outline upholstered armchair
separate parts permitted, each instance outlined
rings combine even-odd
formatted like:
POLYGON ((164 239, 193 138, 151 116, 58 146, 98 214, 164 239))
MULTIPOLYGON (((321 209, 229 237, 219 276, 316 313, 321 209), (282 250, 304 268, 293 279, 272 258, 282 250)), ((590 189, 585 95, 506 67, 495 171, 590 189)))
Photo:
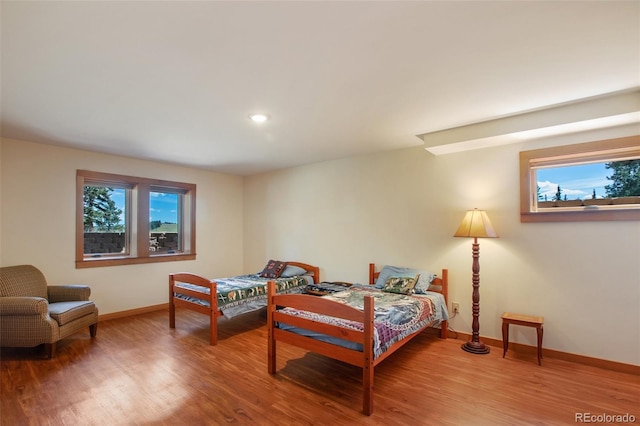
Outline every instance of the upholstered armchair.
POLYGON ((41 271, 30 265, 0 267, 0 347, 32 347, 44 344, 49 359, 55 355, 56 342, 69 336, 88 326, 91 337, 95 337, 97 330, 98 310, 94 302, 89 301, 90 287, 83 285, 70 285, 48 286, 45 278, 41 271))

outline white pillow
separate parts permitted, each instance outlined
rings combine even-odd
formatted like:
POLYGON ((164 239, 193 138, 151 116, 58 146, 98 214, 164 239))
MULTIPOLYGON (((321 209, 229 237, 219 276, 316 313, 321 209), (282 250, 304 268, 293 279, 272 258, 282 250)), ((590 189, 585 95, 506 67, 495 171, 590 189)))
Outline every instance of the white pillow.
POLYGON ((280 277, 286 278, 295 276, 304 275, 308 272, 303 268, 297 266, 291 265, 287 265, 283 271, 280 275, 280 277))

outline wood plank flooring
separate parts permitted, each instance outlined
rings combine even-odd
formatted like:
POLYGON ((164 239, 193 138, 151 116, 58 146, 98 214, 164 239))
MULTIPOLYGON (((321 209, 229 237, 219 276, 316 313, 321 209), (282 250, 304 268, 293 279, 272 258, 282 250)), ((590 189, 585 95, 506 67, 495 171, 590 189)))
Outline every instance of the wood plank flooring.
POLYGON ((576 413, 620 415, 630 413, 640 424, 640 376, 601 369, 546 357, 539 367, 535 355, 511 351, 504 360, 501 349, 494 347, 489 355, 473 355, 460 350, 461 340, 442 340, 427 331, 376 367, 374 413, 369 417, 362 415, 361 369, 286 345, 278 345, 277 375, 267 374, 267 345, 265 311, 260 311, 220 322, 218 347, 208 345, 208 317, 190 311, 178 310, 175 330, 169 329, 167 310, 100 322, 97 339, 91 341, 88 331, 59 342, 56 357, 52 360, 43 359, 40 350, 3 348, 1 352, 0 421, 2 425, 261 425, 547 425, 575 424, 576 413))

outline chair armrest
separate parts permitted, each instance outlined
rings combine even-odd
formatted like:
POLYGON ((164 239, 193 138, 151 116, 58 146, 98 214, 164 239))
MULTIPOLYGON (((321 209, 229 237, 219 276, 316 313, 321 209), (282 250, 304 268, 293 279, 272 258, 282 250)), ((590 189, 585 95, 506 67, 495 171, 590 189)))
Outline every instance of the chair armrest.
POLYGON ((48 303, 46 299, 38 297, 0 297, 0 315, 22 315, 26 316, 31 315, 42 315, 48 313, 48 303))
POLYGON ((48 298, 50 303, 55 303, 69 301, 88 301, 91 293, 90 287, 86 285, 55 285, 47 287, 48 293, 48 298))

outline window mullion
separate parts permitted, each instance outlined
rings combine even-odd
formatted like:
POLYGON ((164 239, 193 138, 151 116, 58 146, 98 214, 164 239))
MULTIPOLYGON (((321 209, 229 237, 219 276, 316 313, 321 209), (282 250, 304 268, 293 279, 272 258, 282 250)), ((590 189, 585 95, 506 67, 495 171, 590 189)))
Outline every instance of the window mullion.
POLYGON ((150 195, 150 186, 147 182, 138 184, 137 205, 137 230, 136 239, 137 243, 138 257, 149 257, 150 253, 149 248, 149 234, 150 236, 149 221, 150 195))

